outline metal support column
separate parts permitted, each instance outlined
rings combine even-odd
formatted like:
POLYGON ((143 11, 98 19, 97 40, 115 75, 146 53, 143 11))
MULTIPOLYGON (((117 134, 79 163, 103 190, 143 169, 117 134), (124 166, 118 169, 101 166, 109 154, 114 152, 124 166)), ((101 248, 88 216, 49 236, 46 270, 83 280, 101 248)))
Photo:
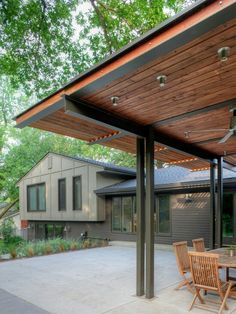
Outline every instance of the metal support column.
POLYGON ((213 163, 211 163, 210 166, 210 238, 209 245, 210 249, 214 249, 215 247, 215 243, 216 239, 215 234, 215 224, 216 216, 215 218, 216 212, 215 213, 216 205, 216 194, 215 177, 215 173, 216 165, 213 163))
POLYGON ((154 297, 154 141, 153 130, 151 127, 146 138, 146 209, 145 207, 146 213, 145 219, 146 225, 145 231, 146 235, 146 298, 150 299, 154 297))
POLYGON ((223 157, 219 157, 218 160, 217 182, 217 206, 216 221, 217 227, 216 225, 217 230, 216 235, 217 233, 217 246, 218 248, 222 246, 222 222, 223 202, 223 157))
POLYGON ((144 139, 140 138, 137 138, 136 154, 137 158, 136 160, 137 170, 137 175, 136 198, 137 222, 137 228, 136 265, 136 296, 140 296, 144 295, 144 274, 145 268, 144 270, 145 264, 145 194, 144 171, 144 155, 145 147, 144 139))

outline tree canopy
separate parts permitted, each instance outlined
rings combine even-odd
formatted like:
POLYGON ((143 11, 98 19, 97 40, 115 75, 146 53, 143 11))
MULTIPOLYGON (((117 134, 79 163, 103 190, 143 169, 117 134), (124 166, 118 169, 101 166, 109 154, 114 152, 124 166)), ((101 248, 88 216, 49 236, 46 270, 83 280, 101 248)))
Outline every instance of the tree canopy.
POLYGON ((193 1, 174 0, 45 0, 0 0, 0 153, 0 198, 15 198, 17 193, 16 182, 26 172, 41 158, 49 151, 73 155, 79 155, 127 166, 135 166, 135 160, 134 156, 112 149, 97 145, 89 146, 84 142, 29 128, 17 131, 13 126, 12 117, 29 106, 58 88, 74 76, 82 72, 106 56, 114 52, 191 3, 193 1))

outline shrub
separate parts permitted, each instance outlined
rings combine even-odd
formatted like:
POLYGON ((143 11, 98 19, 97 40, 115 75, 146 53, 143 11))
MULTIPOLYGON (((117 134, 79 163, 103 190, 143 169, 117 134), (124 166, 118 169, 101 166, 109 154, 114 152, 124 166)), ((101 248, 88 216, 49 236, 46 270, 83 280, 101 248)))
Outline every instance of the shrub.
POLYGON ((9 246, 9 253, 14 260, 17 256, 16 248, 13 244, 12 246, 9 246))
POLYGON ((29 257, 33 257, 34 255, 34 251, 32 247, 27 247, 27 256, 29 257))
POLYGON ((4 220, 2 224, 0 226, 0 234, 2 235, 3 239, 3 240, 5 243, 9 243, 10 237, 11 239, 14 235, 14 223, 12 219, 6 219, 8 220, 4 220))

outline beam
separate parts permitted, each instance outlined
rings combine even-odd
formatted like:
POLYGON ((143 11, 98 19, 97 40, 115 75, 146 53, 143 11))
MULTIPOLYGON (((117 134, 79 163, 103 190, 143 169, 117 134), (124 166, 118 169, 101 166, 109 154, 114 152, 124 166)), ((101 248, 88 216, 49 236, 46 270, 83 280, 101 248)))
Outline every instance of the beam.
POLYGON ((146 214, 145 219, 146 229, 145 227, 146 235, 146 298, 150 299, 154 297, 154 139, 153 130, 154 129, 150 128, 146 140, 146 214))
POLYGON ((100 144, 108 142, 114 139, 117 139, 122 137, 126 135, 126 133, 124 132, 119 131, 115 131, 105 135, 89 140, 88 145, 100 144))
POLYGON ((216 167, 214 163, 213 162, 210 166, 210 237, 210 241, 209 245, 210 249, 214 249, 215 247, 215 218, 216 196, 215 177, 215 171, 216 167))
POLYGON ((218 161, 217 182, 217 207, 216 220, 216 224, 217 246, 219 249, 222 245, 222 222, 223 202, 223 159, 222 157, 218 157, 218 161))
MULTIPOLYGON (((116 131, 124 132, 128 135, 141 137, 145 138, 147 135, 149 127, 144 126, 133 122, 129 120, 115 115, 107 111, 88 103, 78 99, 74 99, 68 96, 64 96, 64 101, 65 113, 72 116, 88 121, 98 124, 116 131)), ((199 158, 208 160, 209 162, 217 156, 209 152, 204 149, 185 142, 169 136, 159 132, 153 131, 155 136, 154 140, 159 143, 169 147, 173 150, 186 153, 190 155, 193 155, 199 158)))
POLYGON ((92 122, 107 128, 110 128, 116 131, 121 131, 119 132, 125 131, 129 135, 144 137, 146 136, 145 128, 127 119, 119 117, 105 110, 92 105, 84 101, 78 100, 79 99, 74 99, 68 96, 64 95, 63 97, 64 101, 65 113, 74 117, 80 118, 89 122, 92 122))
POLYGON ((174 122, 188 118, 190 118, 197 115, 207 113, 211 111, 220 109, 226 107, 231 106, 235 106, 236 108, 236 98, 230 100, 222 102, 209 106, 199 109, 188 112, 186 112, 182 114, 158 121, 152 124, 153 127, 157 127, 170 124, 174 122))
POLYGON ((144 295, 144 283, 145 261, 145 194, 144 171, 144 153, 145 149, 144 144, 144 139, 137 138, 137 167, 137 180, 136 193, 137 227, 137 235, 136 268, 136 296, 140 296, 144 295))
POLYGON ((154 138, 155 142, 157 142, 163 145, 167 146, 171 149, 181 153, 186 153, 192 156, 195 156, 201 159, 204 159, 209 161, 210 163, 215 157, 216 159, 216 155, 202 148, 197 147, 193 144, 178 140, 176 138, 172 137, 160 132, 156 131, 154 131, 154 138))

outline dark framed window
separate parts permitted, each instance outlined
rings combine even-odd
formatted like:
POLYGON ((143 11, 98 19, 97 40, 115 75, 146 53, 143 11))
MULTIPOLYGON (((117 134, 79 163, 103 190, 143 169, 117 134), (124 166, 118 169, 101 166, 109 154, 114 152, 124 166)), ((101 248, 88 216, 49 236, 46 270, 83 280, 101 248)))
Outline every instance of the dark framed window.
POLYGON ((27 186, 27 211, 46 211, 46 188, 45 183, 41 183, 39 184, 31 185, 27 186))
POLYGON ((155 222, 154 220, 155 227, 155 231, 159 234, 166 235, 170 235, 171 233, 171 218, 170 203, 170 199, 169 195, 158 195, 157 197, 156 195, 155 214, 155 222))
POLYGON ((73 210, 82 210, 82 183, 81 176, 78 176, 73 178, 73 210))
POLYGON ((121 231, 122 221, 121 216, 122 218, 121 211, 121 197, 115 197, 113 198, 112 211, 112 230, 115 231, 121 231))
POLYGON ((136 206, 135 197, 131 196, 125 196, 123 197, 113 197, 112 202, 112 231, 116 232, 120 232, 129 233, 136 232, 136 206))
POLYGON ((63 179, 59 179, 58 182, 58 210, 61 211, 65 211, 66 209, 66 180, 64 177, 63 179))

